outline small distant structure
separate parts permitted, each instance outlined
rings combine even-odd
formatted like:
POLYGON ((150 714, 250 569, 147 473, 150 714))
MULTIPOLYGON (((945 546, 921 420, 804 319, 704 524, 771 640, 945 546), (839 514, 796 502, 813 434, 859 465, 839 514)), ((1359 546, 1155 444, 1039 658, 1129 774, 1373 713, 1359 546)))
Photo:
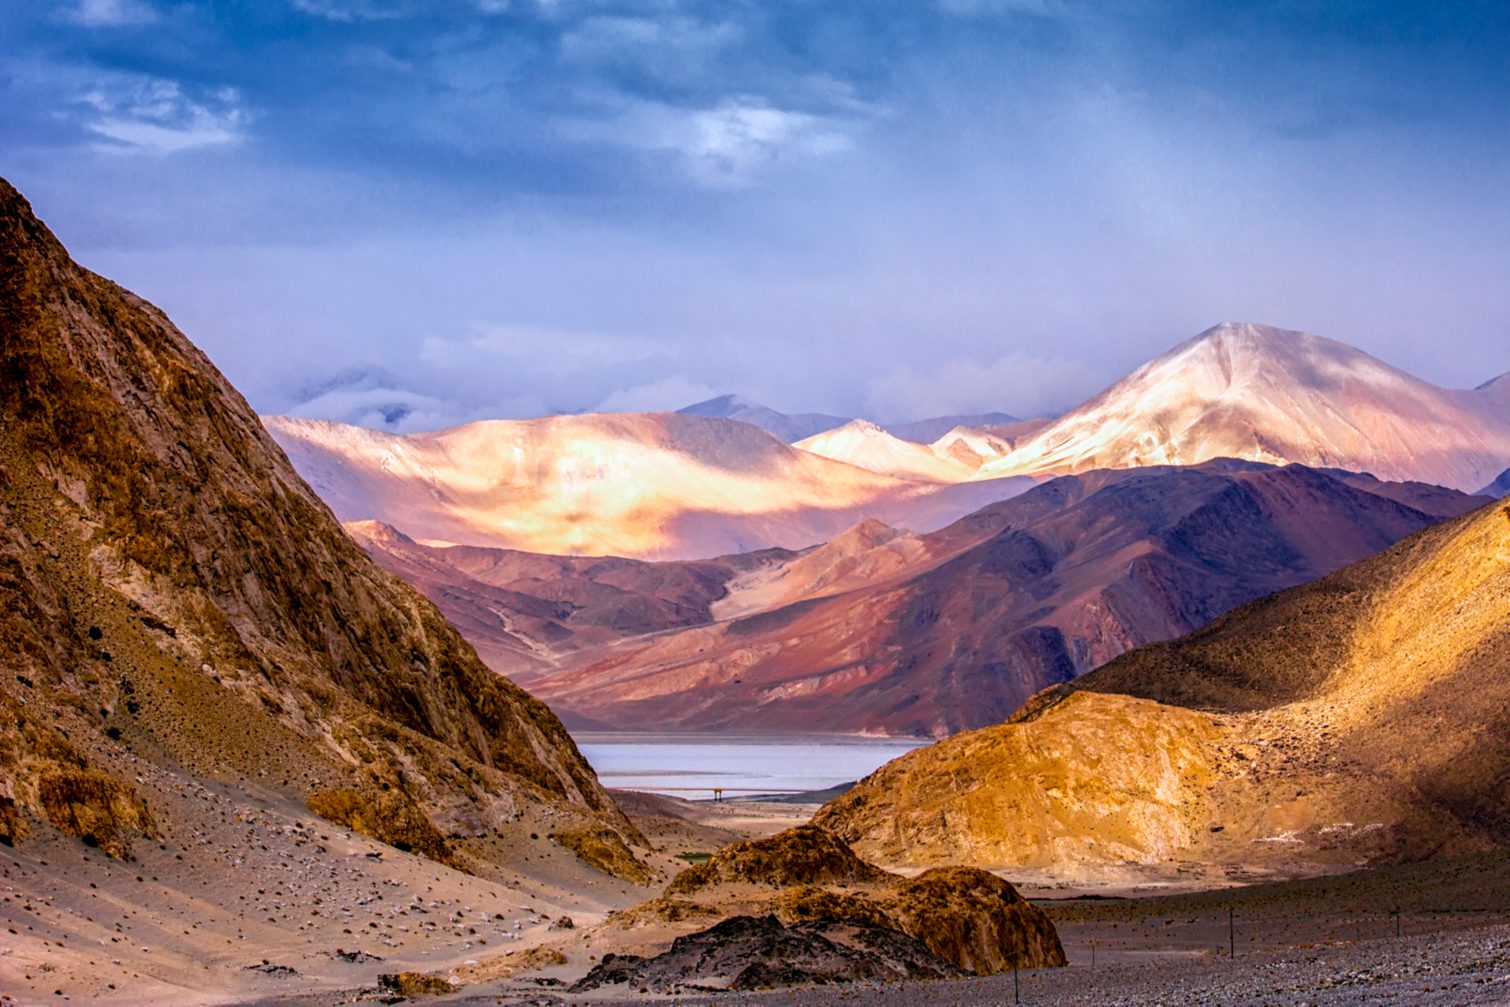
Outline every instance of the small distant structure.
POLYGON ((718 788, 713 788, 714 802, 723 802, 723 796, 724 790, 720 787, 718 788))

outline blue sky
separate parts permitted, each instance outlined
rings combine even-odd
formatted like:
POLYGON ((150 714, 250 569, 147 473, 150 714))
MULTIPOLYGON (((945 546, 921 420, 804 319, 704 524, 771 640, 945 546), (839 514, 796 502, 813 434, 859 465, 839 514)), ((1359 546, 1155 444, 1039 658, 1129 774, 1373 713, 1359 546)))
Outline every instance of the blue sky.
POLYGON ((727 390, 779 407, 893 418, 995 409, 1026 415, 1069 406, 1143 360, 1222 319, 1261 321, 1338 337, 1443 385, 1471 386, 1510 369, 1510 9, 1500 4, 1082 2, 1078 0, 943 0, 896 3, 549 0, 33 0, 0 9, 0 172, 18 185, 81 260, 162 305, 262 411, 327 416, 418 429, 476 418, 598 408, 671 408, 727 390))

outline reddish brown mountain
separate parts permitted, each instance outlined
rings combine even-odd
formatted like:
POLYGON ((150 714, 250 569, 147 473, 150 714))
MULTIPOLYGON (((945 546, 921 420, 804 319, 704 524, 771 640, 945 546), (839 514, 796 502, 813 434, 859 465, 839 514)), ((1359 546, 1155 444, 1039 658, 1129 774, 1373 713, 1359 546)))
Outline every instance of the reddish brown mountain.
POLYGON ((938 735, 998 722, 1044 686, 1064 682, 1144 643, 1179 636, 1246 601, 1324 575, 1440 520, 1470 510, 1483 500, 1426 485, 1382 483, 1370 477, 1294 466, 1279 468, 1228 460, 1192 467, 1098 472, 1062 478, 924 537, 860 530, 793 561, 736 578, 714 612, 723 622, 657 634, 572 658, 565 670, 521 672, 521 678, 568 718, 625 728, 836 730, 938 735))
POLYGON ((348 522, 346 529, 382 567, 407 581, 437 603, 489 664, 501 670, 534 665, 553 666, 560 657, 630 637, 710 623, 714 604, 728 595, 728 583, 741 574, 783 564, 799 555, 785 550, 773 550, 711 560, 657 563, 617 557, 572 557, 465 546, 429 547, 378 521, 348 522))

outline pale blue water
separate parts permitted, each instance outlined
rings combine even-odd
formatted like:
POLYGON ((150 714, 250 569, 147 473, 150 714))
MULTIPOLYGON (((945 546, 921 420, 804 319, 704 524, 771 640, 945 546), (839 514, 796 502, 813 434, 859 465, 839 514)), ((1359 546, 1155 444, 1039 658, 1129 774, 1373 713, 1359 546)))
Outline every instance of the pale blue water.
POLYGON ((827 735, 776 736, 766 735, 669 735, 575 732, 574 738, 606 787, 661 793, 691 799, 711 798, 713 789, 722 787, 727 798, 755 793, 788 793, 825 789, 862 778, 886 762, 924 744, 924 740, 827 735))

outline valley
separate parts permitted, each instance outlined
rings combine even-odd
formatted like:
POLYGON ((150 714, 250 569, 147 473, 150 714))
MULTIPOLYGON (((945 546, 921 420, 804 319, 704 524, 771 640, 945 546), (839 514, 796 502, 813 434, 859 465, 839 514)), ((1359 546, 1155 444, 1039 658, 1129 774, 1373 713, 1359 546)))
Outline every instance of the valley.
POLYGON ((0 716, 0 998, 172 1004, 316 1003, 438 996, 445 1002, 602 1003, 716 995, 717 1002, 977 1002, 1019 987, 1037 1002, 1178 1001, 1201 991, 1238 1004, 1278 997, 1494 1002, 1510 945, 1510 807, 1501 785, 1510 767, 1510 509, 1494 498, 1509 455, 1500 380, 1450 393, 1319 337, 1249 325, 1218 325, 1062 417, 1022 422, 1002 412, 885 426, 716 398, 685 410, 479 421, 433 433, 395 434, 319 420, 261 417, 158 308, 74 262, 16 189, 0 183, 1 308, 8 323, 0 353, 0 716), (1219 948, 1228 911, 1243 942, 1235 961, 1219 948), (1405 444, 1407 428, 1427 432, 1430 452, 1405 444))

